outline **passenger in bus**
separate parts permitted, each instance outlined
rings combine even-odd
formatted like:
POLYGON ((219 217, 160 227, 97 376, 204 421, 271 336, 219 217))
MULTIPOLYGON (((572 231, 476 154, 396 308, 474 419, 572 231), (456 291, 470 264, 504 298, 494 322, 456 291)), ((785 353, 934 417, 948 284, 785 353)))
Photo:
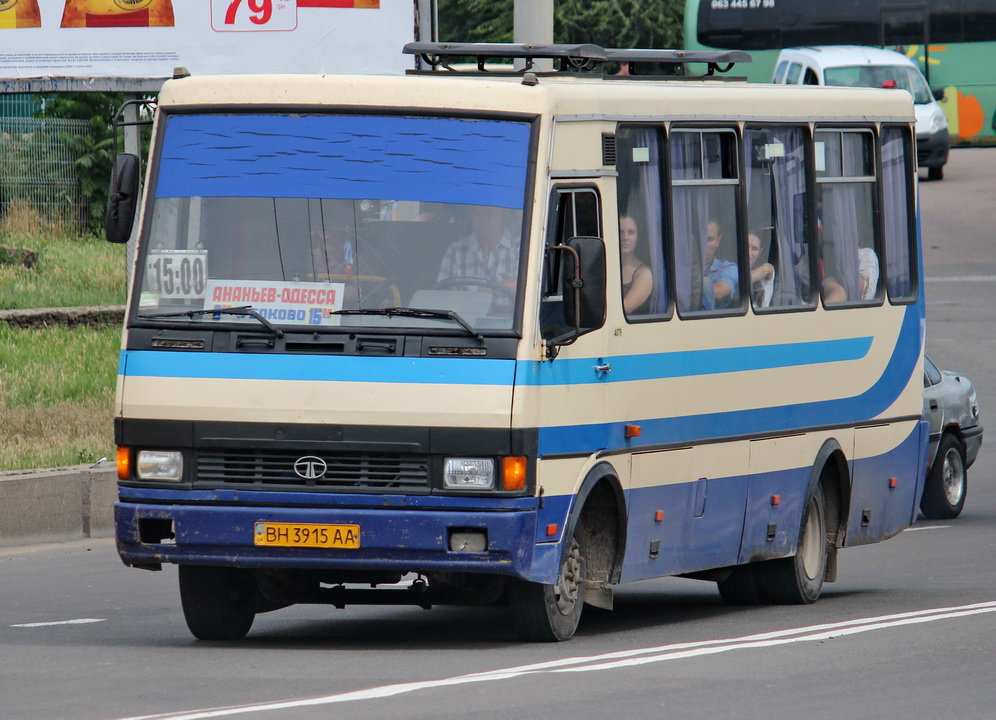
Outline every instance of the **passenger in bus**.
POLYGON ((772 299, 774 288, 774 268, 772 264, 767 262, 759 263, 763 247, 762 243, 758 235, 751 233, 748 237, 748 251, 751 269, 752 297, 755 306, 768 307, 772 299))
POLYGON ((622 293, 624 310, 627 315, 636 314, 647 314, 649 307, 649 302, 653 287, 653 274, 648 264, 639 257, 640 232, 635 218, 629 215, 622 215, 619 221, 622 293))
POLYGON ((859 247, 858 255, 859 286, 862 300, 873 300, 876 296, 880 270, 877 256, 874 250, 870 247, 859 247))
POLYGON ((723 237, 719 223, 715 220, 710 220, 707 227, 706 257, 704 267, 703 306, 706 310, 727 308, 735 302, 738 295, 738 272, 737 265, 733 262, 716 257, 716 253, 722 241, 723 237))
POLYGON ((512 290, 516 288, 519 258, 519 236, 508 224, 508 210, 498 207, 477 205, 472 207, 470 213, 471 231, 469 235, 452 243, 443 256, 437 279, 438 283, 452 278, 468 278, 481 279, 506 286, 512 290))
POLYGON ((833 244, 824 242, 821 248, 822 256, 820 261, 822 297, 825 304, 841 303, 848 301, 848 294, 846 289, 839 279, 838 267, 836 259, 836 254, 833 244))

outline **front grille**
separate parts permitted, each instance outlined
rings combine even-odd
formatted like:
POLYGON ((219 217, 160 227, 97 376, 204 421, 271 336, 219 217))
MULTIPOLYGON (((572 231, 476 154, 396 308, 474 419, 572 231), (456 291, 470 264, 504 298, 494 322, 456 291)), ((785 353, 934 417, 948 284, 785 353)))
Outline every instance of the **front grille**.
POLYGON ((409 492, 428 491, 429 485, 428 459, 425 455, 383 452, 313 452, 249 449, 199 449, 197 456, 195 484, 221 485, 257 489, 295 489, 346 492, 409 492), (304 475, 317 475, 310 478, 295 472, 295 463, 304 475), (321 463, 325 463, 325 472, 320 474, 321 463))

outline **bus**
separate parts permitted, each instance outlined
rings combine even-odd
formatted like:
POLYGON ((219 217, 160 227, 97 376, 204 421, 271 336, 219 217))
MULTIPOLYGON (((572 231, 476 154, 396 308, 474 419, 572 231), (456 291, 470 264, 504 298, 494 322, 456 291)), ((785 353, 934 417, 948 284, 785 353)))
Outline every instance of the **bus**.
MULTIPOLYGON (((838 572, 838 551, 891 538, 914 522, 923 486, 928 425, 921 420, 924 315, 910 96, 879 89, 764 86, 720 79, 604 73, 605 63, 678 65, 694 58, 723 69, 746 54, 543 46, 416 43, 406 47, 430 66, 399 77, 297 76, 183 77, 166 81, 158 100, 137 234, 137 252, 118 368, 115 427, 119 496, 115 506, 117 548, 125 565, 152 570, 176 564, 185 623, 199 640, 237 639, 247 635, 257 615, 299 603, 417 605, 506 603, 521 638, 562 641, 575 634, 584 603, 610 609, 616 585, 676 575, 713 582, 729 604, 813 603, 838 572), (482 72, 454 72, 447 56, 479 55, 482 72), (524 60, 521 71, 487 72, 495 56, 524 60), (536 70, 536 56, 556 62, 555 70, 536 70)), ((108 240, 126 241, 137 209, 138 157, 118 156, 108 210, 108 240)))
POLYGON ((747 74, 752 81, 770 82, 779 48, 819 45, 867 45, 899 50, 918 63, 931 87, 945 90, 941 104, 948 119, 953 145, 988 145, 996 143, 996 73, 992 60, 996 54, 996 6, 989 0, 918 0, 900 3, 893 0, 686 0, 684 19, 684 42, 686 49, 730 48, 750 51, 755 61, 747 74))

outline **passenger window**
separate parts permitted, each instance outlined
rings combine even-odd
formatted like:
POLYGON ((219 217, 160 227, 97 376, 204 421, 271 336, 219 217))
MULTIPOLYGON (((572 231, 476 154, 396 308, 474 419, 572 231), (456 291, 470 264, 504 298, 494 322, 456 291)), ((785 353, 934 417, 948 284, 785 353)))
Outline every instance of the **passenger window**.
POLYGON ((817 131, 815 147, 817 179, 817 221, 820 232, 819 243, 823 304, 830 306, 845 303, 869 303, 881 299, 880 264, 881 250, 875 229, 875 197, 874 146, 872 132, 865 130, 817 131))
POLYGON ((819 85, 819 79, 816 72, 811 68, 806 68, 805 75, 804 74, 803 84, 810 85, 819 85))
POLYGON ((802 67, 800 63, 794 62, 789 65, 785 80, 785 84, 797 84, 801 73, 802 67))
POLYGON ((665 314, 668 308, 668 288, 665 255, 661 184, 661 131, 659 127, 621 126, 616 135, 617 154, 620 266, 623 308, 628 319, 665 314))
POLYGON ((737 200, 739 188, 736 135, 731 131, 708 131, 676 129, 670 136, 676 304, 681 314, 737 309, 742 306, 740 284, 739 229, 737 219, 737 200))
POLYGON ((911 158, 915 157, 907 127, 885 127, 882 136, 882 166, 883 228, 886 253, 886 281, 890 300, 894 302, 908 302, 915 299, 917 292, 913 224, 910 217, 910 208, 914 205, 910 199, 911 158))
MULTIPOLYGON (((602 237, 599 198, 594 188, 557 188, 552 192, 549 218, 553 220, 548 233, 547 246, 562 245, 572 237, 581 236, 602 237)), ((564 251, 547 252, 547 260, 544 266, 543 289, 540 320, 542 336, 548 340, 563 335, 572 329, 565 316, 563 298, 564 289, 560 282, 560 271, 564 251)))
POLYGON ((777 66, 774 75, 773 82, 777 84, 781 83, 784 81, 786 70, 788 65, 787 61, 780 61, 777 66))
POLYGON ((748 255, 750 279, 750 295, 755 309, 811 305, 813 301, 810 244, 807 240, 808 218, 806 144, 808 133, 802 127, 749 127, 745 133, 747 168, 746 186, 748 199, 747 212, 748 255))

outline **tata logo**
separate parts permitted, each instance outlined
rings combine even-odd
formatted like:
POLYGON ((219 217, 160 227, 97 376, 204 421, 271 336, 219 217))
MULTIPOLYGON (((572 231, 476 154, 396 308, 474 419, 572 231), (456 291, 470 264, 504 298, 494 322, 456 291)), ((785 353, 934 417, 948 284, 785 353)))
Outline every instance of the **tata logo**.
POLYGON ((313 480, 324 476, 327 470, 327 463, 322 459, 315 456, 304 456, 295 461, 293 468, 295 473, 302 478, 309 480, 313 480))

